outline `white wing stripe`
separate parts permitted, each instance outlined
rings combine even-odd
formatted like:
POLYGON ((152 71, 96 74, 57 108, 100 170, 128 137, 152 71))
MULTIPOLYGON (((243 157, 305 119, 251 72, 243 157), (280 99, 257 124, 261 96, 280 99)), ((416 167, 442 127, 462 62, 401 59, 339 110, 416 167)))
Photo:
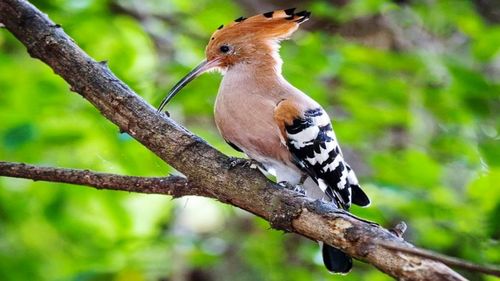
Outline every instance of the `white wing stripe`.
POLYGON ((321 164, 330 158, 330 154, 329 156, 330 151, 334 150, 335 148, 335 143, 332 141, 328 142, 325 142, 325 144, 326 148, 324 150, 321 146, 320 148, 320 152, 319 154, 315 152, 313 158, 306 158, 305 160, 309 162, 311 165, 315 165, 317 163, 321 164))
POLYGON ((312 121, 313 124, 320 127, 327 125, 331 123, 331 121, 327 114, 322 114, 319 116, 311 117, 312 121))
POLYGON ((348 177, 350 183, 354 185, 358 185, 359 183, 357 178, 353 170, 349 168, 348 177))
POLYGON ((322 179, 319 179, 317 180, 319 188, 325 193, 327 188, 328 188, 328 187, 322 179))
MULTIPOLYGON (((344 189, 345 187, 346 186, 348 173, 347 173, 344 168, 344 170, 341 175, 339 182, 337 183, 337 187, 340 189, 344 189)), ((338 156, 337 158, 339 158, 338 156)))
POLYGON ((309 144, 309 142, 315 139, 318 135, 319 131, 319 127, 315 126, 311 126, 295 134, 292 134, 288 133, 288 136, 291 140, 295 147, 299 149, 309 144))
POLYGON ((330 171, 334 171, 338 166, 342 160, 342 157, 337 156, 332 163, 330 163, 322 168, 322 170, 325 174, 326 173, 330 171))

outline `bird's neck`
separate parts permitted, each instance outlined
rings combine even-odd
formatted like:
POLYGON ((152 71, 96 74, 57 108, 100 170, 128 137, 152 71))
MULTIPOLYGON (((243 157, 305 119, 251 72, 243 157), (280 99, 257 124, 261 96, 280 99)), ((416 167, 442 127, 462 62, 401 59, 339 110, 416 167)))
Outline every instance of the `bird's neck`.
POLYGON ((282 76, 281 69, 282 61, 277 53, 275 54, 268 54, 264 56, 261 56, 259 60, 250 60, 236 64, 229 68, 224 75, 221 85, 220 94, 240 92, 243 88, 249 94, 259 95, 276 98, 283 98, 279 96, 286 91, 287 88, 292 87, 286 79, 282 76))

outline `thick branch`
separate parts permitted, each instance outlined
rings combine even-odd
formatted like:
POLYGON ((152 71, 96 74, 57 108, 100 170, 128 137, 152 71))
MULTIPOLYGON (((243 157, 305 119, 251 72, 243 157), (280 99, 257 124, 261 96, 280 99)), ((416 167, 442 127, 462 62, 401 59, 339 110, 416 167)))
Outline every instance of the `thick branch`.
MULTIPOLYGON (((174 197, 179 197, 189 195, 193 195, 211 197, 204 189, 200 188, 185 178, 177 176, 161 177, 148 177, 124 176, 106 173, 102 173, 85 170, 34 166, 22 163, 16 163, 0 161, 0 176, 4 176, 28 179, 82 185, 93 187, 97 189, 105 189, 141 193, 170 195, 174 197)), ((448 265, 454 266, 472 271, 480 272, 496 276, 500 276, 500 269, 493 266, 482 266, 458 259, 422 249, 405 247, 392 243, 386 243, 378 241, 378 244, 389 249, 413 254, 442 262, 448 265)), ((390 231, 401 237, 406 228, 406 224, 403 221, 390 231)))
POLYGON ((393 243, 402 247, 411 247, 406 242, 381 227, 356 219, 347 213, 336 209, 327 204, 312 200, 274 185, 256 170, 240 167, 230 168, 231 159, 214 149, 199 138, 175 123, 164 115, 158 113, 126 85, 110 72, 106 64, 96 62, 80 49, 73 40, 66 35, 60 26, 55 24, 28 2, 20 0, 0 0, 0 20, 27 48, 30 55, 45 62, 71 85, 71 89, 77 92, 99 109, 103 115, 189 178, 191 182, 219 200, 244 209, 268 220, 273 226, 292 231, 315 240, 324 241, 341 249, 350 255, 373 265, 392 276, 406 280, 466 280, 443 264, 411 253, 404 253, 379 246, 378 241, 393 243))

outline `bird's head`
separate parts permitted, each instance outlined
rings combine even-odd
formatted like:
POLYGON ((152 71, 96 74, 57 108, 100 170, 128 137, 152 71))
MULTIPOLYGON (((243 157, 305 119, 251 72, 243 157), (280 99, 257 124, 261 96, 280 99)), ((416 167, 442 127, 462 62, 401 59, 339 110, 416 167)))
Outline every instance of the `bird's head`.
POLYGON ((263 56, 276 52, 279 47, 278 43, 282 40, 286 39, 298 28, 299 24, 303 22, 309 18, 310 13, 305 11, 294 13, 295 8, 286 10, 279 10, 258 15, 248 18, 240 17, 226 26, 221 26, 212 35, 206 49, 206 58, 207 62, 212 62, 223 71, 238 63, 250 63, 254 60, 261 60, 263 56))
POLYGON ((295 13, 295 9, 289 9, 274 11, 253 16, 249 18, 240 17, 226 26, 222 25, 213 33, 206 48, 206 59, 195 68, 176 84, 162 102, 158 110, 161 111, 170 100, 186 85, 195 78, 203 73, 213 69, 225 72, 235 65, 241 63, 265 63, 267 60, 270 63, 279 63, 276 59, 280 41, 288 38, 298 27, 303 22, 309 19, 311 12, 305 11, 295 13))

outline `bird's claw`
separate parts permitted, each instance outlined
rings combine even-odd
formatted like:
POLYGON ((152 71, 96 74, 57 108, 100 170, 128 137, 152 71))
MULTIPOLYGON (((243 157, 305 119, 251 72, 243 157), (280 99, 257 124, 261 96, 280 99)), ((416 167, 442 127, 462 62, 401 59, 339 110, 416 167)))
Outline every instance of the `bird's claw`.
POLYGON ((259 165, 258 162, 252 159, 248 159, 242 158, 231 157, 229 165, 229 168, 232 169, 238 166, 247 167, 254 169, 257 169, 258 165, 259 165))
POLYGON ((407 228, 406 222, 402 221, 395 226, 391 229, 388 230, 400 238, 402 238, 402 237, 405 232, 407 228))
POLYGON ((300 193, 300 194, 306 196, 304 188, 300 185, 293 185, 288 182, 284 181, 282 181, 277 184, 287 189, 295 192, 300 193))

